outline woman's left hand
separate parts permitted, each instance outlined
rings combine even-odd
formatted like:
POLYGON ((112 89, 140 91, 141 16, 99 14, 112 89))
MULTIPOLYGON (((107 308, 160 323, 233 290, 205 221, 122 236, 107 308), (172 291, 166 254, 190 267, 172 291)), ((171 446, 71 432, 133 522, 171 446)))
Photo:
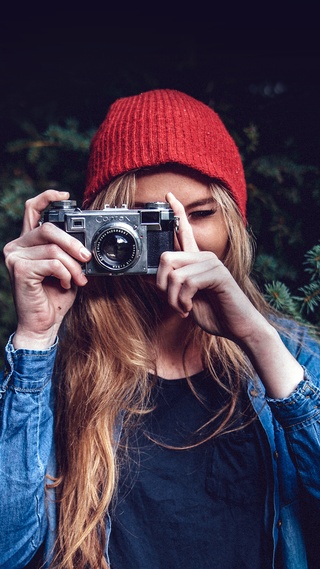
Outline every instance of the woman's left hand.
POLYGON ((167 198, 176 216, 180 218, 177 238, 180 250, 172 252, 166 252, 162 254, 157 276, 157 284, 160 289, 167 292, 168 302, 183 318, 191 314, 199 326, 209 333, 225 337, 241 344, 253 333, 257 326, 257 320, 264 320, 240 288, 229 271, 212 251, 200 251, 195 240, 192 228, 187 218, 183 205, 170 193, 167 198))

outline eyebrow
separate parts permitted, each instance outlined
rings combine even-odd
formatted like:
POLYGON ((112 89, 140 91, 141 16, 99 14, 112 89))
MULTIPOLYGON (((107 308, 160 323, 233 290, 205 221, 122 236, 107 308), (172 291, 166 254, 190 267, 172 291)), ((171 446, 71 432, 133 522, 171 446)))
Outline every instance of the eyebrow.
POLYGON ((197 200, 187 205, 186 205, 185 209, 190 209, 201 206, 213 204, 217 204, 216 200, 212 197, 208 198, 206 198, 201 200, 197 200))
MULTIPOLYGON (((207 205, 213 204, 217 205, 217 201, 213 197, 210 197, 198 200, 197 200, 186 205, 185 208, 186 210, 207 205)), ((145 206, 145 202, 135 202, 133 206, 137 209, 141 208, 145 206)))

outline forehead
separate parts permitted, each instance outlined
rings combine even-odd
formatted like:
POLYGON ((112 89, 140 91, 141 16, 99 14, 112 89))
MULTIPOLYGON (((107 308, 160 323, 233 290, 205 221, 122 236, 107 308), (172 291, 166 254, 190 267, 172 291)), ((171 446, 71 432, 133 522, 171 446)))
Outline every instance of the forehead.
POLYGON ((212 198, 208 179, 201 175, 196 173, 192 175, 184 170, 171 170, 150 171, 146 171, 137 176, 136 192, 135 201, 142 203, 148 201, 164 201, 166 193, 172 192, 178 200, 183 203, 187 203, 191 201, 208 199, 212 198))

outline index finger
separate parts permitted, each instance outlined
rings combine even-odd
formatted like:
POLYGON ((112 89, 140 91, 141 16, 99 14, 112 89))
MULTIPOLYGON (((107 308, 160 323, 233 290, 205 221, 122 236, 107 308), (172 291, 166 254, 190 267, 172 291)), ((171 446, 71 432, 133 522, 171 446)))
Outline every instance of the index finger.
POLYGON ((175 197, 173 193, 170 192, 166 194, 166 199, 174 212, 175 216, 179 217, 179 229, 176 234, 181 251, 195 252, 199 251, 193 232, 192 228, 188 220, 184 207, 180 201, 175 197))
POLYGON ((37 227, 42 216, 42 213, 51 202, 64 200, 69 198, 69 192, 64 191, 60 191, 49 189, 34 197, 26 201, 21 236, 28 232, 37 227))
MULTIPOLYGON (((19 249, 36 248, 43 245, 56 246, 64 251, 76 259, 82 262, 87 262, 91 257, 91 252, 84 246, 80 240, 56 226, 57 225, 47 222, 31 231, 27 232, 11 243, 14 249, 19 249)), ((10 250, 10 244, 6 247, 10 250)))

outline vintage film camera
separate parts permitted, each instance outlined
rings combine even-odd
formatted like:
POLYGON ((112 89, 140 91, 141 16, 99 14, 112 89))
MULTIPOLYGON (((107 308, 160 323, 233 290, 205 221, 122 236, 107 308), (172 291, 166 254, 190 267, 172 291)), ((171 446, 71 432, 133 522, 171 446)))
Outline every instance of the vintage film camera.
POLYGON ((128 209, 124 203, 121 207, 110 208, 107 204, 103 210, 81 210, 73 200, 55 201, 43 214, 43 222, 51 222, 82 242, 85 247, 92 252, 92 259, 83 265, 83 272, 87 275, 116 276, 126 274, 153 274, 157 272, 160 256, 165 251, 172 251, 174 247, 174 232, 177 227, 177 219, 167 202, 147 202, 143 208, 135 209, 128 209))

